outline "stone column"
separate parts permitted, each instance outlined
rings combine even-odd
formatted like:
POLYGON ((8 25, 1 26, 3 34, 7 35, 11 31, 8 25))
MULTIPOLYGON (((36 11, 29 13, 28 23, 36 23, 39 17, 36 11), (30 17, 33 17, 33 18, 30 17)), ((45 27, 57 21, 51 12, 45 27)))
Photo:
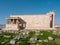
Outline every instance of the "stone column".
POLYGON ((9 24, 11 24, 11 19, 8 19, 7 22, 9 24))
POLYGON ((14 23, 14 18, 13 20, 13 25, 14 23))
POLYGON ((9 19, 9 24, 11 24, 11 19, 9 19))
POLYGON ((19 23, 17 18, 16 23, 17 25, 19 23))

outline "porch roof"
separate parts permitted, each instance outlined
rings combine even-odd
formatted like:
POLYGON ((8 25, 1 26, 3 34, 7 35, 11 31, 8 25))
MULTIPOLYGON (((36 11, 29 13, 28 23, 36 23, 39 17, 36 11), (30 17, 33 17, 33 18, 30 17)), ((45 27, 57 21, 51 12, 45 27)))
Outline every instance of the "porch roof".
POLYGON ((20 19, 20 17, 9 17, 6 19, 20 19))

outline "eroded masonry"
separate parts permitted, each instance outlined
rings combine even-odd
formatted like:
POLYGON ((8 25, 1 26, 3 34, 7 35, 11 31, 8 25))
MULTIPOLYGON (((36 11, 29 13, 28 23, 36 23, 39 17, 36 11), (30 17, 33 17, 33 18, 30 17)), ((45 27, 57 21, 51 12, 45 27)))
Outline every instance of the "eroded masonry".
POLYGON ((7 22, 6 25, 5 30, 17 30, 30 29, 54 29, 54 17, 55 13, 54 12, 50 12, 46 14, 31 15, 12 15, 7 18, 7 22))

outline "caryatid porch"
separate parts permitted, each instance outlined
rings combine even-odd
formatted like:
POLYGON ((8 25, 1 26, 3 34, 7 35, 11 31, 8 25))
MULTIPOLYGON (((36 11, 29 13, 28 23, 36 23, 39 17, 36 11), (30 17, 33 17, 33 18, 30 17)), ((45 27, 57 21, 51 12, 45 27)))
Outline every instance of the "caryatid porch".
POLYGON ((7 18, 7 20, 6 29, 11 30, 17 30, 24 29, 26 27, 26 23, 24 22, 25 21, 18 17, 11 17, 7 18))

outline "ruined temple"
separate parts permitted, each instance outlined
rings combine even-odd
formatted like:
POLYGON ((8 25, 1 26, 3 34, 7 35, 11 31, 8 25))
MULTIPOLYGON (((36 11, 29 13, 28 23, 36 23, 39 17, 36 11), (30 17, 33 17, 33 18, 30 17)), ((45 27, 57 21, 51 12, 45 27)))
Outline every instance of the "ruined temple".
POLYGON ((8 30, 17 30, 30 29, 40 29, 38 30, 43 29, 54 29, 54 19, 55 13, 53 12, 48 12, 50 13, 43 14, 39 14, 27 15, 10 15, 7 19, 7 21, 5 29, 8 30))

